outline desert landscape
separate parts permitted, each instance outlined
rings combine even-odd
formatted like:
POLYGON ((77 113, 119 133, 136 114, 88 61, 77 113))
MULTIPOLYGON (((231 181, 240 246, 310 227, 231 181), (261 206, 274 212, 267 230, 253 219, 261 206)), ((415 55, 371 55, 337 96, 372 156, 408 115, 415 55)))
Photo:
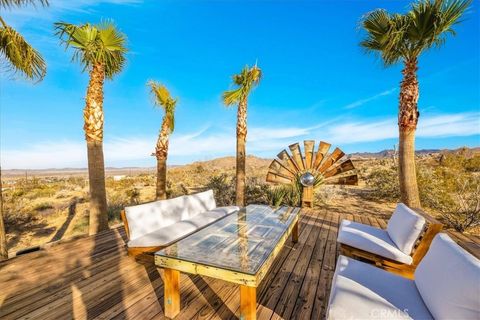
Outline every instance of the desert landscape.
MULTIPOLYGON (((35 247, 81 235, 88 234, 88 175, 86 170, 76 169, 57 170, 7 170, 3 172, 5 217, 9 252, 10 256, 35 249, 35 247)), ((422 202, 426 211, 443 221, 449 228, 469 234, 480 235, 480 148, 464 148, 455 150, 426 150, 417 152, 418 177, 422 202)), ((376 153, 359 153, 348 155, 354 162, 359 178, 359 186, 320 186, 315 191, 315 206, 340 213, 372 216, 388 219, 399 198, 396 154, 392 149, 376 153)), ((213 188, 218 205, 231 205, 235 200, 235 190, 233 181, 235 174, 235 157, 226 157, 168 168, 167 193, 168 198, 213 188)), ((109 224, 113 226, 121 223, 119 215, 123 207, 155 200, 155 168, 107 168, 106 178, 109 224)), ((265 179, 271 160, 251 156, 247 157, 247 176, 246 203, 298 205, 299 197, 279 189, 286 188, 267 183, 265 179)))

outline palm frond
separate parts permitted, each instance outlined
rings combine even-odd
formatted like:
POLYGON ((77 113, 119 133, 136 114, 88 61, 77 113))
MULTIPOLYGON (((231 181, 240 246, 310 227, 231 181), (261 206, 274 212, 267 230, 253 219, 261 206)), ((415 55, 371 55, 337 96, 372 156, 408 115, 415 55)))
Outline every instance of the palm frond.
POLYGON ((225 91, 222 96, 223 103, 227 106, 232 106, 238 104, 242 96, 242 88, 237 88, 237 89, 225 91))
POLYGON ((444 45, 448 34, 454 35, 455 32, 452 27, 459 22, 461 17, 471 4, 472 0, 421 0, 412 4, 411 10, 404 14, 390 14, 382 9, 376 10, 365 15, 362 20, 362 26, 366 33, 366 38, 359 44, 368 52, 372 52, 381 57, 386 66, 396 63, 401 59, 406 60, 416 59, 422 52, 434 46, 437 47, 444 45))
POLYGON ((23 74, 27 79, 40 81, 46 76, 46 64, 40 53, 36 50, 14 29, 9 26, 2 20, 2 25, 0 28, 0 53, 9 63, 14 73, 19 72, 23 74))
POLYGON ((150 87, 150 91, 153 98, 153 103, 157 106, 163 108, 165 112, 165 119, 169 128, 170 132, 168 133, 173 133, 175 126, 175 110, 178 99, 172 98, 170 93, 167 88, 163 85, 153 80, 149 80, 146 85, 150 87))
POLYGON ((247 65, 242 70, 239 74, 237 74, 232 77, 233 83, 238 88, 234 89, 225 91, 222 95, 223 102, 226 106, 230 106, 238 104, 241 100, 248 96, 248 95, 254 86, 258 85, 262 77, 262 73, 260 68, 256 65, 251 68, 247 65))
POLYGON ((6 9, 8 9, 14 7, 20 7, 28 5, 36 5, 37 3, 41 5, 42 6, 48 6, 49 4, 48 0, 0 0, 0 7, 6 9))
POLYGON ((126 39, 125 35, 118 31, 113 22, 107 20, 102 22, 97 25, 85 24, 79 26, 63 22, 59 22, 55 23, 56 34, 67 48, 71 47, 75 50, 71 60, 79 62, 84 66, 84 70, 89 69, 92 65, 100 63, 104 66, 106 78, 111 78, 122 70, 125 64, 125 53, 128 51, 125 45, 126 39))

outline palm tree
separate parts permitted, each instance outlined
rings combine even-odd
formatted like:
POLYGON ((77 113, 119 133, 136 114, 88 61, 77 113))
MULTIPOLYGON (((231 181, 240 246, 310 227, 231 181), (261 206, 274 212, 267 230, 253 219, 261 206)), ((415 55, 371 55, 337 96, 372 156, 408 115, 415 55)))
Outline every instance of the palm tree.
POLYGON ((248 65, 238 74, 233 76, 233 84, 238 88, 226 91, 223 94, 223 101, 226 106, 238 105, 237 112, 236 143, 236 204, 241 207, 245 206, 245 194, 246 176, 245 172, 246 162, 246 147, 247 125, 247 103, 250 92, 255 86, 259 84, 262 74, 260 69, 256 64, 251 69, 248 65))
MULTIPOLYGON (((46 76, 46 63, 40 54, 25 40, 21 34, 7 24, 4 19, 0 16, 0 56, 5 59, 9 68, 15 73, 20 72, 26 79, 40 81, 46 76)), ((8 259, 8 253, 6 239, 6 234, 3 216, 3 199, 1 175, 1 165, 0 168, 0 260, 8 259)), ((0 9, 8 9, 12 7, 20 7, 29 4, 39 3, 43 6, 48 6, 48 0, 0 0, 0 9)))
POLYGON ((74 48, 73 60, 79 62, 83 67, 83 71, 88 70, 90 78, 86 94, 85 107, 83 111, 85 136, 87 144, 89 180, 90 202, 89 233, 94 234, 100 231, 108 229, 108 224, 103 147, 103 127, 104 123, 103 100, 103 88, 105 78, 111 79, 123 69, 125 62, 125 54, 127 50, 125 46, 126 38, 116 27, 112 22, 106 21, 96 25, 87 24, 75 25, 63 22, 54 23, 57 34, 65 46, 74 48))
POLYGON ((385 66, 391 66, 401 61, 405 65, 402 71, 403 77, 400 88, 398 123, 399 129, 399 178, 401 194, 401 201, 411 207, 416 208, 421 206, 419 196, 416 176, 415 159, 415 133, 419 117, 418 105, 419 85, 417 77, 418 59, 422 53, 433 47, 441 47, 445 42, 448 34, 455 34, 453 26, 460 22, 460 18, 470 4, 470 0, 421 0, 411 5, 410 11, 405 14, 391 14, 381 8, 367 14, 362 19, 362 26, 367 33, 365 38, 360 45, 367 51, 380 56, 385 66))
POLYGON ((151 88, 151 93, 154 99, 154 104, 163 109, 165 113, 163 119, 156 146, 155 154, 157 161, 157 174, 156 197, 158 199, 166 199, 166 183, 167 163, 169 140, 169 135, 174 132, 175 120, 175 111, 177 100, 172 98, 167 88, 155 81, 150 81, 146 84, 151 88))

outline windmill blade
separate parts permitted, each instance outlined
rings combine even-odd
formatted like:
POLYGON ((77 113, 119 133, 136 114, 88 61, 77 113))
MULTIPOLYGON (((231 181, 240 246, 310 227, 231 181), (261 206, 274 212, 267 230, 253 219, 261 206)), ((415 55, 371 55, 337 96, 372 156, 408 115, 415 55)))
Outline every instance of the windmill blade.
POLYGON ((341 158, 345 155, 343 151, 342 151, 338 148, 336 148, 322 163, 318 171, 322 173, 324 172, 341 158))
POLYGON ((327 178, 340 174, 344 173, 351 170, 354 170, 355 168, 352 161, 350 159, 343 162, 339 165, 334 167, 332 167, 329 169, 324 173, 323 174, 324 177, 327 178))
POLYGON ((343 177, 335 177, 326 179, 325 182, 326 185, 357 185, 358 183, 358 176, 355 174, 356 175, 352 175, 343 177))
POLYGON ((283 163, 284 164, 286 164, 286 167, 291 168, 289 169, 293 172, 297 172, 299 169, 293 160, 285 149, 281 151, 277 156, 283 163))
POLYGON ((297 143, 290 145, 289 148, 291 151, 293 160, 296 164, 300 171, 305 169, 305 164, 304 166, 303 159, 301 153, 300 147, 298 143, 297 143))
POLYGON ((315 141, 313 140, 306 140, 304 141, 305 159, 304 157, 305 165, 305 169, 309 169, 312 167, 314 147, 315 145, 315 141))
POLYGON ((313 168, 318 169, 322 161, 330 148, 331 144, 327 143, 321 140, 315 157, 315 161, 313 165, 313 168))
POLYGON ((269 168, 269 172, 275 173, 286 177, 290 177, 292 178, 294 177, 294 173, 287 168, 281 163, 278 160, 274 159, 270 165, 269 168))
POLYGON ((286 177, 270 172, 267 173, 266 181, 269 182, 276 183, 289 184, 293 181, 292 180, 286 177))

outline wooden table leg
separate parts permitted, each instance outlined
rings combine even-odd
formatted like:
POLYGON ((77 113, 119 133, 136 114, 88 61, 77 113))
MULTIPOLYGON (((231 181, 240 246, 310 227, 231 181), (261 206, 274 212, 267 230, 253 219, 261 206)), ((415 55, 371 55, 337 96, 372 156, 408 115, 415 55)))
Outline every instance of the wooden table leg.
POLYGON ((179 280, 180 272, 176 270, 166 268, 164 271, 164 306, 165 316, 172 319, 180 312, 180 303, 179 280))
POLYGON ((298 242, 299 233, 298 226, 298 221, 297 221, 294 226, 292 230, 292 240, 294 243, 298 242))
POLYGON ((248 286, 240 285, 240 320, 256 320, 256 287, 252 287, 248 286))

